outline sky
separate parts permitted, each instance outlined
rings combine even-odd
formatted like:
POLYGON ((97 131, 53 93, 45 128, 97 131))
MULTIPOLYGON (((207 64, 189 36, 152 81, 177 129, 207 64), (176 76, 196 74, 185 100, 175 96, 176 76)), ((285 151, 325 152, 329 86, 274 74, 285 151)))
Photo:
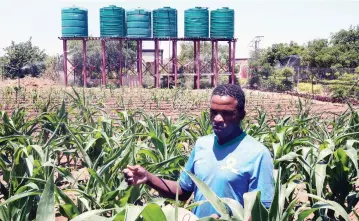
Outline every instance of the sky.
MULTIPOLYGON (((12 41, 18 42, 27 41, 31 36, 33 44, 43 49, 50 55, 62 54, 62 43, 58 38, 61 34, 61 8, 75 6, 88 9, 89 17, 89 36, 99 36, 99 9, 104 6, 115 5, 127 9, 142 8, 151 10, 167 6, 178 9, 178 28, 179 36, 183 38, 184 30, 184 10, 197 6, 206 7, 211 10, 223 7, 228 7, 235 10, 235 36, 238 40, 236 51, 236 58, 247 58, 251 49, 250 43, 255 36, 264 36, 259 44, 260 48, 268 47, 275 43, 288 43, 292 41, 302 44, 317 38, 329 38, 332 33, 359 24, 359 0, 332 0, 328 1, 312 0, 261 0, 169 0, 163 1, 145 0, 31 0, 0 0, 0 56, 5 54, 3 48, 10 45, 12 41)), ((165 57, 168 49, 168 43, 164 42, 159 46, 165 50, 165 57)), ((154 43, 144 43, 144 48, 149 49, 154 48, 154 43)))

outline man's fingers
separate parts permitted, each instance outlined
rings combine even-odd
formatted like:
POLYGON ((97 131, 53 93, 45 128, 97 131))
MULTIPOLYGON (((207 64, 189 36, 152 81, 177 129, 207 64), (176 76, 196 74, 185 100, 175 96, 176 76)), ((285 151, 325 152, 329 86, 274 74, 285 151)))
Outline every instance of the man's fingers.
POLYGON ((139 165, 132 166, 128 165, 127 168, 133 171, 137 172, 140 167, 139 165))

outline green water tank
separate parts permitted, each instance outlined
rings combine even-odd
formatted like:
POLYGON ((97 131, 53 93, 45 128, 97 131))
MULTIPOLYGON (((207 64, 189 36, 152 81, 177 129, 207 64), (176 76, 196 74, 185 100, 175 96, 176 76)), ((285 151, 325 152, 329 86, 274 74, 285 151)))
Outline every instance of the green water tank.
POLYGON ((184 18, 185 22, 185 28, 184 33, 185 31, 185 37, 190 38, 208 38, 209 36, 209 12, 207 8, 199 7, 189 9, 185 10, 184 18))
POLYGON ((127 20, 126 24, 127 28, 127 37, 137 37, 141 38, 152 37, 151 20, 151 12, 143 9, 138 9, 129 11, 126 12, 127 16, 127 20))
POLYGON ((63 8, 61 12, 62 24, 62 36, 65 37, 88 37, 88 13, 87 9, 80 8, 76 7, 72 7, 70 8, 63 8))
POLYGON ((125 9, 121 7, 118 7, 114 5, 109 5, 111 6, 101 8, 100 11, 100 33, 101 37, 125 37, 126 35, 126 26, 125 22, 126 18, 125 9))
POLYGON ((165 8, 161 8, 154 10, 153 11, 153 36, 159 38, 163 38, 178 37, 177 13, 177 10, 173 8, 167 7, 163 7, 165 8))
POLYGON ((213 38, 233 38, 234 36, 234 30, 235 24, 234 26, 235 17, 235 13, 233 9, 229 9, 228 7, 224 7, 219 9, 211 11, 211 16, 210 21, 211 19, 210 26, 210 37, 213 38))

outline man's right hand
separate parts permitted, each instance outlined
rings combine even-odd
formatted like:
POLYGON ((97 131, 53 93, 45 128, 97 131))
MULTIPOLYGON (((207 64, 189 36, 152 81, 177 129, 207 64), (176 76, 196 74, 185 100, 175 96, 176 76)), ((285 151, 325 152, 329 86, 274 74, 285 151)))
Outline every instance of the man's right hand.
POLYGON ((149 174, 148 171, 143 168, 143 167, 137 165, 135 166, 127 166, 127 168, 122 171, 124 173, 125 179, 125 180, 128 184, 129 185, 136 185, 145 184, 147 183, 149 174))

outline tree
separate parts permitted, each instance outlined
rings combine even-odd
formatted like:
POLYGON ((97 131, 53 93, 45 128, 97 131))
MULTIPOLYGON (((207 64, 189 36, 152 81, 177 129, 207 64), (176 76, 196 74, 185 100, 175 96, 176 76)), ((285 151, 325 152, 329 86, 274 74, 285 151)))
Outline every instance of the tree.
POLYGON ((275 66, 278 62, 281 63, 286 58, 291 55, 297 55, 301 56, 303 53, 305 49, 303 46, 299 46, 298 44, 294 42, 290 42, 289 44, 284 43, 274 44, 270 47, 264 50, 260 53, 261 55, 259 59, 261 64, 265 64, 267 63, 271 65, 271 66, 275 66))
POLYGON ((31 38, 25 42, 21 42, 17 44, 12 40, 11 46, 4 48, 5 54, 3 60, 5 68, 5 77, 15 78, 19 76, 23 77, 26 75, 37 76, 43 72, 46 67, 44 63, 46 56, 45 52, 38 47, 32 45, 31 38))
MULTIPOLYGON (((102 71, 101 68, 102 60, 102 56, 101 41, 87 41, 87 63, 88 77, 94 79, 100 79, 102 71)), ((71 60, 75 67, 75 75, 78 80, 80 84, 83 83, 83 48, 82 41, 70 41, 68 47, 68 58, 71 60)), ((119 57, 120 53, 119 48, 119 42, 109 41, 106 44, 106 66, 107 74, 111 71, 119 72, 119 57)), ((123 60, 122 64, 124 69, 122 70, 124 71, 131 68, 133 69, 136 64, 136 42, 123 42, 123 46, 122 50, 123 54, 123 60)))
POLYGON ((324 68, 330 68, 334 62, 334 58, 332 54, 332 49, 329 44, 329 41, 326 39, 314 39, 316 40, 309 41, 306 47, 302 60, 304 65, 311 67, 324 68))
MULTIPOLYGON (((180 45, 181 51, 180 49, 180 54, 178 58, 179 59, 180 67, 182 64, 181 70, 183 69, 184 72, 189 72, 193 70, 194 64, 194 46, 193 42, 185 42, 180 45)), ((212 64, 212 46, 210 42, 201 42, 200 49, 201 68, 202 72, 208 73, 212 72, 211 68, 212 64)), ((228 50, 228 45, 223 45, 219 44, 218 47, 218 55, 219 65, 224 68, 228 68, 229 61, 228 50)))
POLYGON ((355 26, 351 26, 348 31, 343 29, 331 35, 331 41, 330 41, 333 47, 333 53, 332 53, 335 58, 335 63, 339 66, 349 68, 358 67, 359 65, 359 25, 355 26))

